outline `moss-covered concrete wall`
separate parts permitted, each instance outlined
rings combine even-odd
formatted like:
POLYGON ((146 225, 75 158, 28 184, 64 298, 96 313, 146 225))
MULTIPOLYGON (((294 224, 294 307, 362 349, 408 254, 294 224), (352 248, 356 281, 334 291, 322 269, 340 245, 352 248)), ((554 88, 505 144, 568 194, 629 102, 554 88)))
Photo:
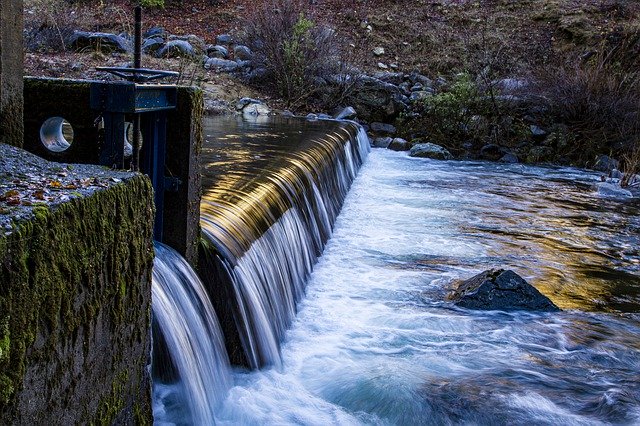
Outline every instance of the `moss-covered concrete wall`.
POLYGON ((17 146, 21 146, 23 141, 23 123, 22 119, 23 109, 23 96, 22 92, 23 82, 23 51, 22 47, 23 33, 23 0, 2 0, 0 4, 0 142, 17 146))
POLYGON ((149 377, 151 273, 153 262, 152 230, 153 218, 152 188, 147 178, 136 173, 113 172, 100 167, 49 163, 18 149, 0 145, 0 226, 3 230, 0 240, 0 424, 142 424, 151 422, 150 385, 149 377))

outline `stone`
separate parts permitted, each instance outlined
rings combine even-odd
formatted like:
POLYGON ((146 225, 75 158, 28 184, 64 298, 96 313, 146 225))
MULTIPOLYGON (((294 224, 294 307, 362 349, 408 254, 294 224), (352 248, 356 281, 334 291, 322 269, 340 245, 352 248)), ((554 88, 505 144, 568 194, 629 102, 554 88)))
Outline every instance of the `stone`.
POLYGON ((409 98, 410 102, 416 103, 414 102, 421 102, 428 98, 429 97, 433 96, 433 93, 430 91, 421 90, 423 91, 417 91, 411 92, 411 93, 409 98))
POLYGON ((523 79, 509 78, 498 80, 492 82, 493 87, 501 94, 512 94, 517 93, 525 89, 529 86, 529 82, 523 79))
POLYGON ((453 158, 450 152, 443 147, 439 145, 431 143, 419 143, 412 146, 408 155, 412 157, 427 158, 441 160, 449 160, 453 158))
POLYGON ((533 137, 539 139, 543 139, 547 136, 548 132, 540 127, 536 125, 530 125, 530 131, 533 137))
POLYGON ((159 37, 166 41, 168 34, 163 27, 152 27, 143 33, 143 38, 154 38, 159 37))
POLYGON ((497 161, 510 151, 509 150, 496 144, 487 144, 481 148, 480 153, 480 158, 486 160, 493 161, 497 161))
POLYGON ((261 104, 264 102, 255 98, 243 97, 236 104, 236 110, 240 111, 241 110, 246 106, 250 104, 261 104))
POLYGON ((269 115, 271 111, 268 106, 261 102, 259 103, 251 103, 245 106, 242 110, 243 115, 260 116, 269 115))
POLYGON ((385 54, 385 49, 382 47, 375 47, 373 50, 373 54, 376 56, 381 56, 385 54))
POLYGON ((253 54, 250 49, 246 46, 242 45, 238 45, 234 47, 234 58, 237 60, 247 61, 251 61, 253 58, 253 54))
POLYGON ((372 122, 370 125, 370 130, 375 133, 381 135, 392 135, 396 133, 396 127, 390 124, 378 122, 372 122))
POLYGON ((206 50, 206 45, 205 41, 201 38, 193 34, 187 35, 171 35, 168 37, 169 41, 179 40, 188 42, 196 52, 198 54, 203 54, 206 50))
POLYGON ((333 117, 325 113, 321 113, 317 114, 318 119, 326 120, 330 120, 334 118, 333 117))
POLYGON ((467 280, 461 282, 453 292, 449 295, 449 299, 454 301, 457 306, 470 309, 479 310, 524 311, 555 312, 561 311, 552 301, 542 294, 534 287, 513 271, 500 269, 492 269, 483 272, 467 280))
POLYGON ((365 121, 386 121, 395 118, 405 107, 402 103, 400 89, 395 85, 376 78, 365 75, 358 75, 355 86, 345 101, 357 110, 359 118, 365 121))
POLYGON ((69 40, 69 43, 72 49, 79 51, 89 48, 103 52, 120 52, 127 53, 133 51, 133 46, 130 41, 118 35, 107 33, 79 31, 74 31, 69 40))
POLYGON ((372 140, 372 141, 371 145, 376 148, 388 148, 392 141, 392 137, 377 137, 372 140))
POLYGON ((425 88, 433 88, 433 81, 429 78, 421 74, 417 73, 413 73, 409 75, 409 79, 413 84, 418 83, 422 84, 425 88))
POLYGON ((394 138, 391 142, 388 147, 388 149, 395 151, 409 151, 411 147, 411 144, 406 140, 402 138, 394 138))
POLYGON ((386 71, 384 72, 377 72, 373 74, 373 78, 377 79, 385 83, 387 83, 398 86, 404 82, 405 75, 400 72, 390 72, 386 71))
POLYGON ((598 155, 593 167, 594 171, 595 170, 607 173, 611 172, 613 169, 617 169, 619 166, 619 161, 612 158, 606 155, 598 155))
POLYGON ((310 121, 314 121, 318 120, 318 118, 317 114, 311 113, 310 113, 306 115, 306 119, 310 121))
POLYGON ((502 163, 510 164, 514 164, 519 162, 518 158, 515 154, 511 153, 507 153, 501 157, 498 161, 502 163))
POLYGON ((602 197, 619 198, 629 198, 633 197, 633 193, 626 189, 621 187, 617 184, 610 182, 600 182, 595 185, 597 194, 602 197))
POLYGON ((197 55, 196 51, 193 47, 188 41, 182 40, 170 40, 160 49, 156 53, 156 57, 167 58, 188 57, 195 58, 197 55))
POLYGON ((206 69, 212 69, 221 71, 226 72, 232 72, 238 69, 239 65, 234 61, 222 59, 214 58, 209 58, 205 60, 204 67, 206 69))
POLYGON ((229 55, 229 53, 228 49, 223 46, 219 45, 208 45, 206 48, 206 55, 211 58, 227 59, 229 55))
POLYGON ((351 106, 347 106, 339 112, 333 116, 335 117, 333 118, 340 120, 352 120, 356 118, 357 114, 356 110, 352 107, 351 106))
POLYGON ((385 64, 381 62, 378 62, 377 64, 378 68, 383 69, 387 69, 389 68, 388 65, 385 64))
POLYGON ((232 36, 228 34, 221 34, 217 36, 216 37, 216 44, 225 45, 229 45, 233 43, 234 41, 232 36))
POLYGON ((143 41, 141 48, 143 53, 148 54, 154 54, 160 49, 164 46, 164 39, 160 37, 151 37, 153 38, 148 38, 143 41))

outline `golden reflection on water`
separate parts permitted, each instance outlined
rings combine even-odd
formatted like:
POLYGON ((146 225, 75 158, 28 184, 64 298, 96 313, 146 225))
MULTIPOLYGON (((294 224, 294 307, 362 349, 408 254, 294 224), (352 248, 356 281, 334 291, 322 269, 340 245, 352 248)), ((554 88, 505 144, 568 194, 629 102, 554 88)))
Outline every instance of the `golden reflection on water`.
MULTIPOLYGON (((310 202, 312 189, 308 183, 330 184, 331 180, 324 178, 333 163, 344 160, 345 144, 358 130, 353 125, 335 122, 311 122, 293 119, 274 127, 255 125, 248 127, 240 134, 233 126, 242 126, 241 122, 231 123, 232 133, 224 134, 224 119, 214 127, 205 128, 208 137, 203 148, 203 196, 200 213, 218 241, 228 248, 237 259, 272 225, 289 209, 298 203, 310 202)), ((341 188, 328 188, 333 192, 341 188)))

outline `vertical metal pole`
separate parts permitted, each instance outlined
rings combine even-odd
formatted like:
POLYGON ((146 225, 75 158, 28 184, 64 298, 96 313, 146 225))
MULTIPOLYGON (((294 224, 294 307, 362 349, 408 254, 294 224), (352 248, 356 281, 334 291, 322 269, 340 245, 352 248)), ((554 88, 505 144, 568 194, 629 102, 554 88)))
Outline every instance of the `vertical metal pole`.
MULTIPOLYGON (((134 68, 138 69, 141 68, 141 48, 142 38, 141 34, 142 20, 142 9, 140 5, 135 8, 134 46, 134 68)), ((140 114, 135 114, 133 121, 133 140, 132 149, 133 153, 132 164, 132 170, 139 171, 139 157, 141 141, 140 140, 140 114)), ((136 83, 137 78, 135 78, 133 83, 136 83)))

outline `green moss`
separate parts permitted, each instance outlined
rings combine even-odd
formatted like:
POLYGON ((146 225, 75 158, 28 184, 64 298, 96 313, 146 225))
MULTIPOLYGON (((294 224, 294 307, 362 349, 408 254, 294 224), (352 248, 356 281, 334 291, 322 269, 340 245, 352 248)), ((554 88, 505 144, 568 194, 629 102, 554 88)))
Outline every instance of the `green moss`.
MULTIPOLYGON (((147 330, 150 313, 148 302, 149 287, 140 286, 141 279, 149 285, 153 257, 152 234, 153 212, 151 184, 146 177, 138 176, 125 182, 82 199, 76 199, 52 209, 42 206, 35 207, 32 220, 17 223, 14 232, 0 238, 0 398, 0 424, 15 420, 14 402, 23 388, 23 379, 28 365, 40 362, 60 366, 46 378, 48 388, 66 388, 61 383, 73 360, 59 360, 60 348, 73 342, 80 333, 86 333, 97 320, 111 325, 111 334, 119 341, 112 342, 126 349, 134 347, 133 340, 140 339, 141 332, 131 330, 139 326, 147 330)), ((104 369, 113 371, 117 378, 110 387, 108 383, 95 384, 111 390, 101 406, 101 417, 94 417, 96 411, 84 413, 86 423, 91 419, 114 419, 127 404, 132 410, 133 402, 122 398, 140 392, 142 376, 135 380, 128 373, 135 371, 144 376, 148 355, 143 349, 137 359, 111 359, 104 369)), ((96 388, 96 395, 85 395, 89 401, 99 397, 105 392, 96 388)), ((85 358, 91 349, 87 343, 85 334, 83 340, 85 358)))

